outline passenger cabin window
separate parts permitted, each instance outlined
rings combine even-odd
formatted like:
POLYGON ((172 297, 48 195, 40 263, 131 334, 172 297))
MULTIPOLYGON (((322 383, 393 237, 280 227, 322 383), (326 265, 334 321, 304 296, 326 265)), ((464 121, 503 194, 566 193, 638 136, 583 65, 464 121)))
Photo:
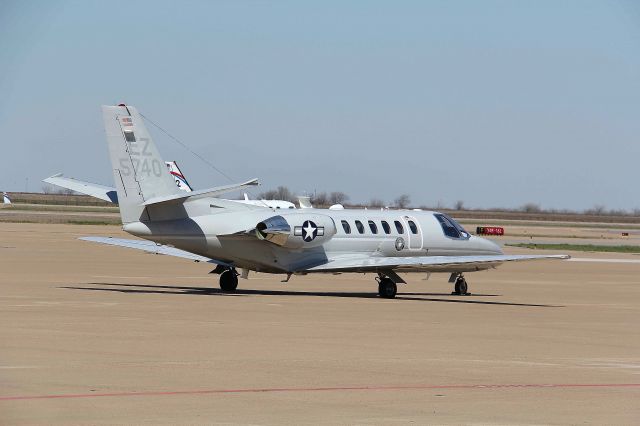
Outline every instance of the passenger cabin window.
POLYGON ((457 239, 470 239, 470 234, 464 230, 464 228, 460 225, 453 219, 443 214, 434 214, 441 226, 445 235, 450 238, 457 239))
POLYGON ((418 232, 417 226, 416 225, 413 221, 409 220, 408 222, 410 229, 413 234, 417 234, 418 232))
POLYGON ((381 224, 383 229, 385 233, 386 234, 390 234, 391 230, 389 224, 385 221, 381 221, 381 224))
POLYGON ((341 223, 345 233, 348 234, 352 233, 351 232, 351 229, 349 224, 346 220, 342 220, 341 223))
POLYGON ((377 234, 378 232, 377 226, 374 221, 370 220, 369 219, 368 224, 369 226, 371 231, 373 234, 377 234))
POLYGON ((357 220, 355 221, 356 227, 357 229, 360 234, 364 234, 365 228, 364 230, 364 226, 361 221, 357 220))
POLYGON ((398 220, 394 221, 395 226, 398 233, 399 234, 404 234, 404 230, 402 225, 398 220))

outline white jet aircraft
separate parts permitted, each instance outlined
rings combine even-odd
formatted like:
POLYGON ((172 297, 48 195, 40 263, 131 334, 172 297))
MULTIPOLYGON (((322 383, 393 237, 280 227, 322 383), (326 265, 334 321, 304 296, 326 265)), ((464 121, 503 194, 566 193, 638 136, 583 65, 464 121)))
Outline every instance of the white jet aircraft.
POLYGON ((294 209, 296 208, 294 204, 288 201, 280 200, 266 200, 268 199, 252 200, 250 199, 247 193, 244 193, 244 200, 231 200, 238 202, 258 206, 265 206, 270 208, 281 209, 294 209))
POLYGON ((103 117, 124 231, 149 241, 84 236, 83 240, 136 249, 215 264, 222 291, 234 291, 238 284, 238 267, 246 278, 250 270, 276 274, 286 274, 288 281, 292 274, 367 272, 376 274, 379 296, 386 298, 395 298, 398 283, 405 283, 399 272, 444 272, 450 274, 450 282, 455 285, 455 294, 467 294, 467 283, 463 274, 497 267, 504 262, 546 259, 568 259, 567 255, 505 255, 494 242, 470 234, 453 219, 442 213, 431 211, 390 210, 272 209, 216 198, 222 194, 257 184, 256 178, 240 184, 188 192, 180 190, 176 185, 149 134, 138 111, 132 106, 103 106, 103 117))

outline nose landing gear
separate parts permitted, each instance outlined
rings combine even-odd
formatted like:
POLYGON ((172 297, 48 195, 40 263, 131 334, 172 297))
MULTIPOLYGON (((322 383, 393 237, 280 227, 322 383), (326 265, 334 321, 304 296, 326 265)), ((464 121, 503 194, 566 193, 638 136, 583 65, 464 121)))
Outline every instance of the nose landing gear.
POLYGON ((452 274, 452 275, 449 281, 452 282, 455 280, 454 291, 450 294, 455 295, 471 295, 468 292, 468 286, 466 280, 462 274, 452 274))

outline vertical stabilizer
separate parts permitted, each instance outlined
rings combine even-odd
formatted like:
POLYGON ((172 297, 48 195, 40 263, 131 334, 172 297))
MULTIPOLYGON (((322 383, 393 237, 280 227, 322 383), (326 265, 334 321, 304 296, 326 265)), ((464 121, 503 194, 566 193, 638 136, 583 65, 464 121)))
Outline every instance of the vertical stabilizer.
POLYGON ((5 192, 3 192, 3 203, 6 204, 12 204, 10 199, 7 193, 5 192))
POLYGON ((187 181, 185 177, 178 166, 176 161, 167 161, 166 165, 170 174, 171 174, 175 181, 177 187, 183 191, 188 192, 194 191, 187 181))
POLYGON ((106 135, 123 224, 150 219, 142 204, 148 199, 181 193, 160 155, 145 126, 140 115, 134 107, 122 105, 118 106, 102 106, 106 135))
POLYGON ((313 207, 310 200, 310 196, 299 196, 297 197, 298 199, 299 207, 302 209, 310 208, 314 208, 313 207))

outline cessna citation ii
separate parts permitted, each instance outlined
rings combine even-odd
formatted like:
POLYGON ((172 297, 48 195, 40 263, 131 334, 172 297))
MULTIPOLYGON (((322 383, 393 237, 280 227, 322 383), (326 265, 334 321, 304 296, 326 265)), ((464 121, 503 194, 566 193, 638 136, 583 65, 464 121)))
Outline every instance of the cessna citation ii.
POLYGON ((103 118, 124 231, 148 241, 102 237, 82 237, 83 240, 125 247, 215 264, 221 290, 229 293, 237 289, 240 268, 245 279, 250 271, 287 275, 285 282, 294 274, 365 272, 375 273, 380 297, 395 298, 398 283, 405 283, 399 272, 448 272, 456 294, 468 294, 464 273, 494 268, 504 262, 543 259, 567 259, 567 255, 505 255, 495 243, 469 234, 453 219, 442 213, 430 211, 396 210, 277 209, 216 198, 222 194, 257 184, 256 178, 240 184, 188 192, 179 189, 160 156, 136 108, 122 104, 118 106, 102 106, 103 118))

